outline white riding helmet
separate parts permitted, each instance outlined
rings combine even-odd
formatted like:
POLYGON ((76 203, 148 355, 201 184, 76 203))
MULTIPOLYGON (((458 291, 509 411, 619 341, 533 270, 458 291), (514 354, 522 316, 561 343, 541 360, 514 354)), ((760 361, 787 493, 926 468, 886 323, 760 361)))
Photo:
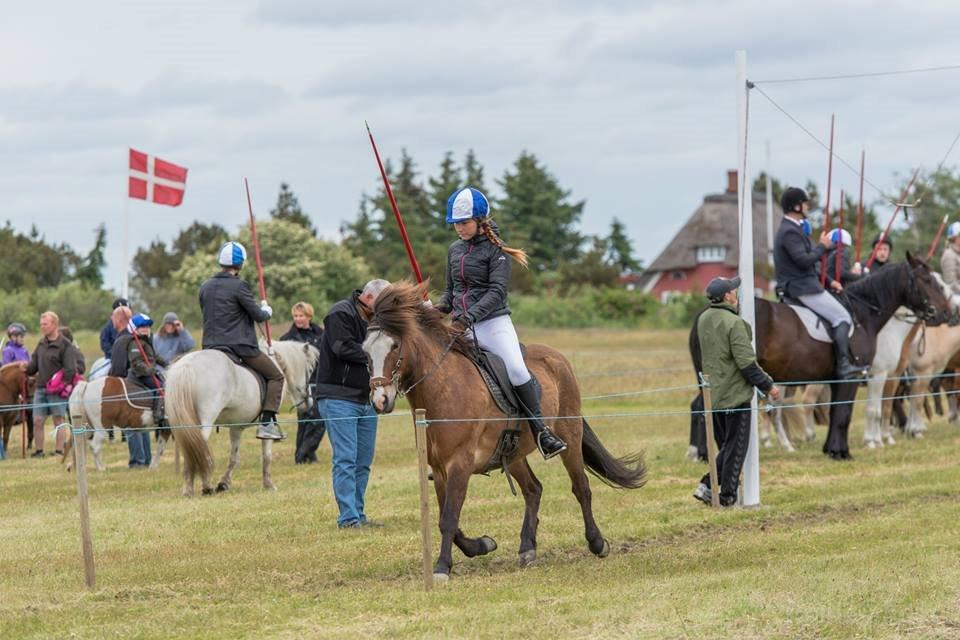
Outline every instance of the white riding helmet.
POLYGON ((223 244, 218 253, 218 264, 225 267, 238 267, 243 265, 247 257, 246 249, 240 243, 231 241, 223 244))
POLYGON ((947 239, 951 239, 955 237, 960 236, 960 221, 957 221, 950 224, 947 229, 947 239))
POLYGON ((852 242, 850 233, 844 229, 834 229, 831 233, 830 240, 836 245, 851 246, 852 242))

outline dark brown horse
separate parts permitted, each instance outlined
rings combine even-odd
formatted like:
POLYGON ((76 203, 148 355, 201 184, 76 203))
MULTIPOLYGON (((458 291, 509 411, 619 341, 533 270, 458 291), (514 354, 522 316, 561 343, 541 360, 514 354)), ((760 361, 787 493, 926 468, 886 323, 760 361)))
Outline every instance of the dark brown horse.
MULTIPOLYGON (((845 294, 857 328, 851 342, 854 360, 866 368, 873 360, 876 349, 877 335, 899 306, 906 306, 930 324, 945 321, 951 314, 950 306, 941 286, 934 278, 928 265, 908 252, 906 262, 890 265, 846 287, 845 294)), ((756 331, 759 365, 778 382, 835 381, 833 345, 811 339, 798 316, 787 305, 756 298, 756 331)), ((860 381, 831 384, 830 428, 822 451, 834 459, 850 459, 848 432, 855 398, 860 381)), ((697 326, 699 314, 694 318, 689 345, 695 368, 700 371, 702 366, 697 326)))
MULTIPOLYGON (((491 537, 469 538, 460 530, 459 519, 471 474, 484 472, 501 435, 511 425, 491 397, 473 363, 465 354, 472 349, 459 333, 446 325, 441 313, 423 305, 425 287, 400 282, 387 289, 377 298, 364 346, 371 372, 371 401, 379 413, 391 412, 399 392, 405 393, 412 410, 425 409, 430 426, 427 430, 428 460, 434 475, 434 483, 440 510, 439 526, 442 536, 439 556, 433 573, 440 579, 448 578, 452 563, 451 544, 456 544, 467 558, 488 553, 497 547, 491 537)), ((555 432, 569 447, 560 455, 582 510, 588 547, 598 558, 607 556, 610 546, 601 534, 592 514, 591 493, 585 468, 613 487, 634 489, 644 485, 646 470, 641 453, 618 459, 609 454, 581 415, 580 390, 569 361, 557 351, 544 345, 528 345, 524 360, 543 387, 542 409, 555 432), (551 421, 549 416, 564 416, 551 421)), ((521 434, 518 450, 506 468, 519 485, 526 505, 520 538, 519 562, 522 567, 536 560, 536 536, 542 487, 525 458, 536 449, 529 427, 522 421, 512 424, 521 434)))
MULTIPOLYGON (((2 430, 3 449, 10 455, 8 447, 10 435, 15 422, 23 413, 21 405, 31 403, 35 378, 28 378, 26 374, 20 367, 19 363, 14 362, 0 367, 0 430, 2 430), (27 398, 22 397, 23 382, 27 380, 27 398), (3 409, 4 406, 13 406, 13 409, 3 409)), ((28 440, 32 440, 31 412, 28 411, 26 429, 28 440)))

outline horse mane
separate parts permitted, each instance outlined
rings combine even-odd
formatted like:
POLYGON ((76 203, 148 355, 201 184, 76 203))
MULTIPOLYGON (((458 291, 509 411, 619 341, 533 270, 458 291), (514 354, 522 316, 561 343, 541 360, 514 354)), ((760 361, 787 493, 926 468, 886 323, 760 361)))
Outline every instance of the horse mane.
POLYGON ((445 314, 432 307, 424 305, 425 294, 428 289, 428 282, 417 284, 405 280, 390 285, 376 299, 373 308, 371 325, 376 325, 385 332, 399 337, 408 336, 418 330, 426 334, 438 342, 446 343, 453 340, 453 348, 464 353, 472 352, 472 344, 464 333, 459 333, 444 322, 445 314))
POLYGON ((875 271, 860 279, 847 285, 846 289, 850 294, 855 303, 857 298, 870 302, 881 308, 891 308, 896 307, 900 286, 907 277, 912 268, 909 262, 898 262, 890 265, 880 270, 875 271))

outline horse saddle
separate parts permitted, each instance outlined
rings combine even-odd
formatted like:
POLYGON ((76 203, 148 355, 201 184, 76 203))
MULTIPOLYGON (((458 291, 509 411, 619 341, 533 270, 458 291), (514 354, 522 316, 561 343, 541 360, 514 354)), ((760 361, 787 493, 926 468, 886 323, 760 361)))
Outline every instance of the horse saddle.
MULTIPOLYGON (((153 391, 132 378, 127 377, 123 378, 114 378, 119 382, 125 401, 130 405, 136 408, 145 410, 153 408, 153 391)), ((111 393, 109 389, 105 387, 104 399, 110 396, 119 396, 119 393, 111 393)))
MULTIPOLYGON (((785 297, 780 304, 785 304, 798 316, 806 330, 810 338, 817 341, 832 344, 833 340, 828 328, 826 321, 810 309, 798 301, 785 297)), ((854 324, 851 324, 849 335, 852 338, 854 331, 854 324)))
POLYGON ((471 359, 477 368, 497 406, 507 416, 513 417, 521 414, 519 401, 515 394, 507 373, 506 367, 502 359, 494 353, 479 348, 475 353, 471 354, 471 359))
POLYGON ((233 363, 247 370, 253 375, 259 386, 260 392, 260 403, 262 407, 266 396, 266 379, 257 371, 249 366, 235 353, 228 347, 222 347, 216 346, 209 349, 220 351, 233 363))

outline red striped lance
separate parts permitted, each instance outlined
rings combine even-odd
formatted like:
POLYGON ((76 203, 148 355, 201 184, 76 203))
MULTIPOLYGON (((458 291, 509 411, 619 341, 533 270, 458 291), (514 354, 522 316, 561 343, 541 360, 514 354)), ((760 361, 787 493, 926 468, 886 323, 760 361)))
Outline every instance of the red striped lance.
POLYGON ((877 250, 880 243, 888 238, 891 227, 903 205, 920 171, 919 166, 904 189, 891 217, 883 232, 880 235, 877 243, 874 247, 865 265, 866 269, 870 267, 875 259, 877 250))
POLYGON ((864 188, 865 150, 862 150, 861 157, 859 191, 859 199, 857 213, 855 248, 856 262, 861 262, 862 235, 863 230, 864 208, 863 198, 864 188))
MULTIPOLYGON (((253 211, 248 181, 245 176, 244 183, 248 207, 251 233, 258 278, 260 298, 265 301, 267 300, 263 267, 261 258, 260 249, 256 227, 256 223, 253 211)), ((268 348, 272 348, 272 343, 269 319, 264 322, 264 332, 266 341, 268 348)))
POLYGON ((940 224, 933 240, 928 251, 926 258, 929 261, 933 256, 939 243, 941 236, 946 225, 947 224, 949 215, 945 214, 940 224))
MULTIPOLYGON (((834 143, 835 115, 831 114, 831 120, 829 146, 828 171, 828 175, 826 197, 824 211, 824 224, 823 229, 829 233, 830 227, 830 197, 832 186, 832 166, 834 143)), ((825 252, 821 259, 821 276, 820 278, 821 286, 825 286, 826 280, 826 275, 827 257, 825 252)))

